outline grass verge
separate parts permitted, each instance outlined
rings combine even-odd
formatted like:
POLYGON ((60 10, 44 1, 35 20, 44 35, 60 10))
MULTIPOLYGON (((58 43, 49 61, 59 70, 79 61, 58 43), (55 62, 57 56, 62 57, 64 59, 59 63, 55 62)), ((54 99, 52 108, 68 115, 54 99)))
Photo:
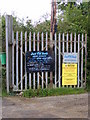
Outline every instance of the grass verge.
POLYGON ((53 96, 66 95, 74 94, 78 94, 87 93, 87 91, 85 89, 81 88, 59 88, 53 89, 54 88, 50 89, 40 89, 34 90, 30 89, 26 91, 24 91, 23 96, 24 97, 29 97, 27 98, 34 97, 40 97, 53 96))

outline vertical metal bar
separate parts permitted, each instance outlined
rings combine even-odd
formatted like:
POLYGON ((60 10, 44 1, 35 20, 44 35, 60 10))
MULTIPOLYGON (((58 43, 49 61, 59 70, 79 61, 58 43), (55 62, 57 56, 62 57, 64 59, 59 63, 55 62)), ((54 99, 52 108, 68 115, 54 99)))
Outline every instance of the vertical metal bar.
POLYGON ((75 32, 74 41, 74 53, 76 53, 76 34, 75 32))
MULTIPOLYGON (((43 37, 44 37, 42 32, 42 52, 44 49, 44 41, 43 37)), ((44 76, 44 72, 42 72, 42 87, 43 89, 43 84, 44 76)))
POLYGON ((70 51, 72 54, 72 32, 71 35, 71 42, 70 51))
POLYGON ((68 52, 68 32, 67 34, 67 54, 68 52))
MULTIPOLYGON (((76 32, 74 35, 74 53, 76 53, 76 32)), ((74 87, 75 89, 75 84, 74 87)))
POLYGON ((8 69, 9 71, 8 66, 9 68, 8 63, 8 16, 6 16, 6 83, 7 89, 7 93, 9 93, 9 76, 8 71, 9 73, 8 69))
POLYGON ((16 85, 18 91, 18 30, 16 33, 16 85))
POLYGON ((55 89, 56 87, 57 75, 57 36, 55 32, 55 89))
POLYGON ((63 34, 63 43, 62 41, 63 47, 62 48, 63 50, 62 51, 64 55, 64 32, 63 34))
POLYGON ((84 46, 83 42, 84 36, 82 33, 82 44, 81 57, 81 87, 83 87, 83 44, 84 46))
MULTIPOLYGON (((62 52, 64 55, 64 34, 63 32, 63 37, 62 48, 62 52)), ((63 85, 63 87, 64 87, 64 86, 63 85)))
MULTIPOLYGON (((72 32, 71 35, 71 40, 70 51, 72 54, 72 32)), ((69 86, 72 87, 72 85, 69 86)))
POLYGON ((22 61, 23 63, 22 59, 23 61, 22 54, 22 47, 23 43, 22 45, 23 37, 23 33, 21 31, 21 51, 19 52, 21 52, 20 56, 21 54, 20 58, 20 62, 21 64, 20 69, 21 75, 20 73, 21 77, 20 75, 21 83, 21 90, 23 90, 23 83, 22 79, 23 73, 22 75, 23 71, 23 66, 22 68, 23 64, 22 61))
MULTIPOLYGON (((48 33, 46 33, 46 52, 48 49, 48 33)), ((46 89, 48 85, 48 72, 45 73, 46 81, 46 89)))
MULTIPOLYGON (((69 40, 69 36, 67 32, 67 40, 66 45, 67 47, 66 50, 68 54, 68 48, 69 40)), ((67 86, 68 88, 68 85, 67 86)))
POLYGON ((14 32, 12 32, 12 84, 14 87, 14 32))
MULTIPOLYGON (((26 65, 26 57, 25 59, 25 90, 27 90, 27 78, 26 65)), ((25 54, 27 51, 27 32, 25 32, 25 54)))
MULTIPOLYGON (((37 38, 37 51, 39 51, 39 33, 38 31, 37 38)), ((39 90, 39 71, 37 74, 37 87, 39 90)))
POLYGON ((80 33, 78 36, 78 89, 79 87, 79 69, 80 63, 79 65, 80 61, 79 63, 80 53, 79 55, 80 49, 80 33))
MULTIPOLYGON (((31 31, 29 34, 29 51, 31 51, 31 31)), ((31 73, 29 73, 29 87, 31 90, 31 73)))
POLYGON ((86 83, 87 71, 87 34, 85 34, 85 86, 86 88, 86 83))
MULTIPOLYGON (((33 51, 35 51, 35 33, 34 31, 33 38, 33 51)), ((33 73, 33 87, 35 90, 35 73, 33 73)))
POLYGON ((61 64, 61 40, 60 42, 61 38, 61 34, 59 32, 59 38, 58 42, 59 48, 59 64, 58 62, 59 66, 58 77, 59 81, 58 79, 59 83, 59 89, 61 86, 61 68, 60 70, 61 64))

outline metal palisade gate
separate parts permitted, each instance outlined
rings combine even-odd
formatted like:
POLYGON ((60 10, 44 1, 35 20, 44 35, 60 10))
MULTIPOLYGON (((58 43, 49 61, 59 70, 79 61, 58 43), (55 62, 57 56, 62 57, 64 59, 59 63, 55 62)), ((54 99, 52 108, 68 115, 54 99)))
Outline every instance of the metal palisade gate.
MULTIPOLYGON (((7 86, 7 92, 9 92, 9 87, 11 87, 12 85, 13 91, 21 91, 25 90, 30 89, 48 88, 50 83, 50 72, 43 72, 31 73, 27 73, 26 68, 26 64, 25 55, 27 51, 46 51, 50 50, 50 44, 51 42, 49 36, 49 33, 43 33, 42 31, 41 35, 38 31, 38 33, 32 33, 24 32, 26 33, 20 32, 14 32, 13 29, 11 33, 12 39, 12 43, 10 44, 8 39, 10 34, 9 33, 10 27, 9 29, 8 22, 10 16, 7 16, 6 19, 6 70, 7 76, 6 74, 7 86), (11 47, 11 54, 9 57, 9 47, 11 47), (12 79, 11 84, 9 79, 11 74, 11 76, 12 79), (10 75, 9 73, 9 69, 11 66, 11 73, 10 75), (10 57, 11 55, 11 59, 12 63, 9 62, 10 57)), ((52 42, 53 42, 55 55, 55 70, 53 73, 53 86, 54 88, 59 87, 73 87, 71 88, 80 87, 84 87, 86 84, 86 73, 87 55, 87 34, 79 34, 77 35, 76 33, 72 34, 59 33, 59 34, 56 33, 54 38, 55 38, 52 42), (77 66, 77 84, 73 85, 62 85, 62 68, 64 53, 77 53, 78 57, 77 66)))

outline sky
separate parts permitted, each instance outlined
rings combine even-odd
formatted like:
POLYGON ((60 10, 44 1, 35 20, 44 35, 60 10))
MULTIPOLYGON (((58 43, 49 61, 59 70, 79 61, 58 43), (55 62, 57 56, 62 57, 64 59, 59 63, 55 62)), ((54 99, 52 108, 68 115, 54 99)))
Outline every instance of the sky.
POLYGON ((14 12, 16 16, 22 19, 22 18, 26 18, 28 15, 29 19, 31 19, 34 24, 35 21, 39 21, 40 18, 47 13, 50 14, 51 12, 51 0, 0 0, 0 11, 1 15, 5 13, 10 15, 14 12))

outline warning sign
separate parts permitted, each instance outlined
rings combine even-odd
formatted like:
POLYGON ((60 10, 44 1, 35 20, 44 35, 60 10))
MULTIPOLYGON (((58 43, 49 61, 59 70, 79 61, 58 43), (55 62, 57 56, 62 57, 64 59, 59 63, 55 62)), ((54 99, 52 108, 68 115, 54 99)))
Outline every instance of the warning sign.
POLYGON ((62 64, 62 85, 77 85, 77 64, 62 64))

